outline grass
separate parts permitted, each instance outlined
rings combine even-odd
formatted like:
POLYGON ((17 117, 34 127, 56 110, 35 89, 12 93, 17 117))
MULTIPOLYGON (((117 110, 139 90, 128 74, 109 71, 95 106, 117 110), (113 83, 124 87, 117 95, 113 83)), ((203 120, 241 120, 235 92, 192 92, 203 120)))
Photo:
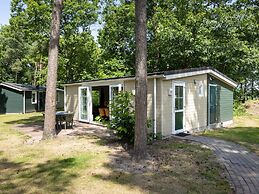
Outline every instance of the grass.
POLYGON ((258 139, 259 133, 259 116, 257 115, 248 115, 244 116, 236 117, 234 119, 234 125, 228 128, 219 129, 211 131, 206 131, 203 135, 211 137, 214 137, 234 142, 242 145, 246 147, 250 150, 258 154, 259 156, 259 137, 258 139))
POLYGON ((24 126, 28 125, 32 126, 42 124, 42 115, 37 113, 22 115, 0 115, 0 193, 107 193, 217 193, 233 193, 223 176, 223 169, 218 164, 214 156, 211 151, 193 143, 175 139, 159 141, 155 142, 152 146, 148 146, 150 157, 140 165, 131 160, 129 154, 123 150, 119 144, 115 143, 91 136, 62 136, 50 141, 46 141, 33 144, 29 144, 25 143, 28 138, 28 136, 14 129, 15 124, 20 124, 24 126))

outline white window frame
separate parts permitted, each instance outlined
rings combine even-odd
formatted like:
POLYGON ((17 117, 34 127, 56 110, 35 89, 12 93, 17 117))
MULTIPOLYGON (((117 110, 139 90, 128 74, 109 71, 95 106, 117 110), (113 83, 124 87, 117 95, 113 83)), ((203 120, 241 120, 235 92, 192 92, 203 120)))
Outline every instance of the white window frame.
POLYGON ((186 90, 185 86, 185 82, 181 81, 172 81, 173 94, 172 97, 172 134, 176 134, 179 133, 184 132, 186 131, 185 122, 185 113, 186 107, 185 109, 186 103, 185 105, 186 101, 186 96, 185 94, 186 90), (175 87, 178 86, 182 86, 183 88, 183 109, 178 111, 175 110, 175 87), (176 112, 180 112, 182 111, 183 113, 183 129, 176 130, 175 127, 175 114, 176 112))
POLYGON ((78 110, 79 116, 79 121, 86 122, 91 122, 93 121, 92 106, 92 87, 90 86, 82 86, 78 88, 78 98, 79 106, 78 108, 79 112, 78 110), (81 89, 86 89, 87 91, 87 118, 85 119, 84 120, 81 116, 81 108, 82 104, 81 99, 81 89))
POLYGON ((37 104, 37 91, 32 91, 31 100, 32 105, 33 104, 37 104), (35 98, 33 102, 33 99, 33 95, 35 95, 35 98))
MULTIPOLYGON (((114 97, 112 92, 112 88, 118 88, 118 92, 121 92, 123 88, 123 84, 116 84, 112 85, 109 85, 109 108, 111 104, 111 102, 113 98, 114 97)), ((111 115, 111 109, 110 107, 109 110, 109 119, 112 120, 113 119, 111 115)))

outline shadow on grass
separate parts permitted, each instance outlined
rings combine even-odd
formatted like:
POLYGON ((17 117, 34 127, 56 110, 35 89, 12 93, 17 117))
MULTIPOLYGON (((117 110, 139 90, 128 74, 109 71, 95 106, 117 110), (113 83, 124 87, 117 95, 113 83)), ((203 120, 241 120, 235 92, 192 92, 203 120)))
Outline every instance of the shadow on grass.
POLYGON ((140 163, 136 163, 132 158, 132 149, 127 149, 130 147, 124 147, 125 150, 122 150, 123 142, 119 141, 112 131, 102 128, 78 125, 76 130, 68 135, 71 136, 75 136, 81 139, 89 140, 93 143, 99 146, 108 146, 112 150, 109 154, 110 160, 102 165, 106 170, 103 172, 94 173, 92 175, 95 179, 116 184, 123 185, 153 193, 186 193, 190 192, 197 193, 231 193, 230 187, 226 179, 221 176, 224 170, 220 167, 211 151, 200 147, 200 145, 194 145, 189 142, 174 139, 158 141, 149 146, 149 151, 150 157, 146 160, 140 163))
MULTIPOLYGON (((7 124, 16 125, 20 130, 31 128, 30 131, 31 132, 42 132, 43 130, 44 120, 44 116, 40 115, 36 116, 31 116, 27 118, 23 118, 23 119, 18 118, 15 120, 4 122, 7 124)), ((62 128, 56 128, 56 134, 59 134, 62 129, 64 129, 64 127, 62 128)))
POLYGON ((36 116, 31 116, 27 118, 22 118, 22 119, 18 117, 17 118, 16 120, 8 121, 4 123, 8 124, 16 124, 28 126, 29 125, 36 125, 43 126, 44 117, 40 115, 36 116))
POLYGON ((0 189, 2 193, 46 193, 61 192, 65 192, 67 188, 70 184, 73 179, 77 177, 77 173, 73 173, 71 169, 77 165, 75 158, 58 159, 50 160, 44 163, 38 165, 34 167, 30 167, 30 165, 25 163, 18 163, 9 161, 4 158, 0 160, 0 172, 1 170, 0 179, 0 189))
POLYGON ((72 132, 67 135, 76 137, 80 139, 89 139, 95 140, 95 142, 97 145, 113 147, 117 145, 121 145, 122 143, 119 139, 114 133, 114 131, 103 127, 93 126, 84 128, 82 124, 74 126, 75 131, 72 132), (81 125, 82 129, 77 130, 79 129, 81 125))
POLYGON ((165 140, 159 141, 148 147, 149 156, 147 160, 141 161, 139 164, 132 159, 132 150, 128 152, 123 151, 119 151, 110 155, 111 159, 110 162, 104 164, 105 168, 109 169, 110 173, 109 174, 105 173, 105 174, 100 173, 93 176, 97 179, 112 182, 117 184, 126 185, 133 188, 136 188, 153 193, 230 193, 232 192, 229 185, 224 176, 223 169, 216 161, 215 157, 210 150, 201 147, 186 141, 181 141, 173 139, 174 140, 165 140))
POLYGON ((252 144, 258 144, 259 146, 259 140, 258 136, 259 132, 259 127, 233 127, 235 128, 218 129, 204 133, 205 136, 221 138, 222 139, 236 142, 237 143, 244 142, 252 144))

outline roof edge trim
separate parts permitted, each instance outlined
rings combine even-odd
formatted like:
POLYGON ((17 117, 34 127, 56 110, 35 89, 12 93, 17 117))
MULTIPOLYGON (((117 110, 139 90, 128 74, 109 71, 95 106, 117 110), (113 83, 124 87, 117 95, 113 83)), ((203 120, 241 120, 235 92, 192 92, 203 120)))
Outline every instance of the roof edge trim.
POLYGON ((235 82, 231 79, 225 76, 221 75, 222 74, 218 72, 213 69, 206 69, 208 70, 203 70, 191 72, 181 73, 176 74, 166 75, 165 80, 175 79, 179 79, 180 78, 193 76, 205 74, 211 74, 213 75, 222 81, 231 86, 234 88, 237 87, 237 83, 235 82))
POLYGON ((17 88, 4 83, 1 83, 0 85, 13 89, 17 91, 24 91, 22 90, 17 88))

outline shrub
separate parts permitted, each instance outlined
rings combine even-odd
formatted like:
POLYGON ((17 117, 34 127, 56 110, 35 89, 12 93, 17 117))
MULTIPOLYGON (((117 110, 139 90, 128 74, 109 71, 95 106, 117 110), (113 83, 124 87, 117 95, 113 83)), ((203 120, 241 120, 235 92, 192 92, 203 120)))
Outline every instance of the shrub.
POLYGON ((129 143, 133 143, 134 141, 134 135, 135 119, 135 115, 134 108, 132 102, 132 94, 129 92, 119 92, 113 99, 110 105, 111 110, 111 118, 112 118, 109 123, 109 128, 114 129, 119 138, 129 143))
POLYGON ((152 144, 155 140, 161 140, 162 138, 162 134, 160 133, 155 134, 152 132, 150 133, 148 133, 147 136, 147 142, 148 144, 152 144))
POLYGON ((234 116, 243 116, 247 114, 246 109, 244 104, 238 101, 235 101, 234 104, 234 108, 233 106, 234 110, 234 116))
MULTIPOLYGON (((133 96, 130 92, 119 92, 113 99, 110 105, 111 110, 111 119, 108 125, 108 127, 116 131, 117 136, 122 140, 128 143, 133 144, 134 142, 135 120, 135 113, 133 103, 132 105, 133 99, 132 100, 133 96)), ((161 139, 161 134, 159 133, 155 135, 154 133, 148 133, 147 136, 147 141, 148 143, 152 143, 155 139, 161 139)), ((148 119, 150 120, 147 120, 147 128, 152 128, 152 120, 148 119)))

